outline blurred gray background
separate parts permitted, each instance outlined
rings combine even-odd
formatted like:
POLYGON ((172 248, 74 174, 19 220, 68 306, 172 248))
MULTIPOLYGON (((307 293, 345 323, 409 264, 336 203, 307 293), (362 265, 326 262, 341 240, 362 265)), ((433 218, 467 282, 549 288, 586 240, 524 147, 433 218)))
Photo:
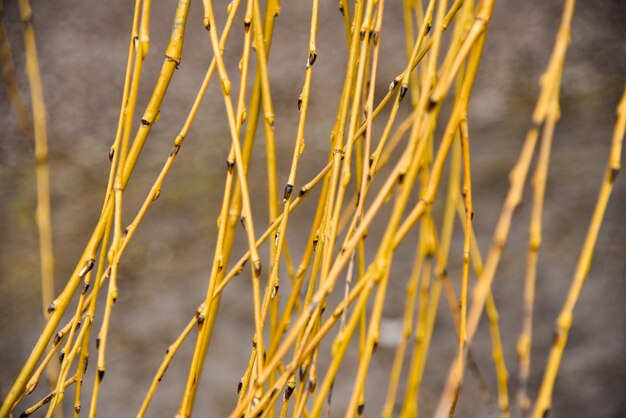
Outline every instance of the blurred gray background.
MULTIPOLYGON (((159 199, 150 210, 122 260, 119 298, 113 312, 107 359, 108 369, 100 397, 102 418, 135 415, 166 349, 182 329, 206 293, 230 139, 221 97, 214 80, 159 199)), ((62 289, 99 215, 109 167, 108 150, 114 138, 122 89, 133 2, 121 1, 31 1, 48 115, 53 228, 56 262, 56 291, 62 289)), ((530 394, 535 398, 552 338, 553 324, 565 298, 603 176, 612 133, 615 109, 626 79, 626 4, 622 1, 578 2, 561 92, 562 118, 556 129, 544 214, 545 236, 540 254, 530 394)), ((538 91, 538 80, 546 66, 560 20, 562 1, 530 1, 498 0, 471 102, 470 117, 476 229, 483 253, 487 252, 496 219, 507 189, 507 177, 521 147, 538 91)), ((575 313, 575 319, 555 390, 553 417, 618 417, 626 415, 626 307, 626 186, 619 176, 607 213, 588 280, 575 313)), ((38 241, 34 215, 36 200, 32 138, 21 135, 3 84, 0 88, 0 187, 0 393, 5 395, 43 326, 40 302, 38 241)), ((162 165, 190 107, 212 55, 207 34, 203 28, 201 2, 195 0, 191 7, 181 67, 175 74, 160 114, 125 195, 125 223, 131 220, 162 165)), ((236 386, 247 362, 253 330, 249 274, 243 274, 226 288, 195 408, 196 416, 224 417, 234 406, 236 386)), ((310 14, 309 2, 283 1, 281 14, 277 19, 270 59, 270 76, 276 114, 279 189, 286 181, 299 114, 296 105, 304 74, 310 14)), ((346 63, 346 46, 342 19, 334 1, 320 3, 318 47, 306 133, 307 144, 296 188, 312 177, 324 164, 346 63)), ((514 402, 517 369, 516 340, 521 327, 523 283, 530 203, 528 189, 525 202, 517 215, 493 289, 500 311, 506 361, 510 372, 510 394, 514 402)), ((380 415, 404 304, 404 288, 412 263, 414 238, 397 250, 384 317, 383 342, 373 359, 367 385, 365 416, 380 415)), ((420 399, 422 416, 429 416, 435 407, 456 345, 447 303, 442 300, 420 399)), ((385 9, 377 97, 406 63, 401 1, 388 1, 385 9)), ((140 87, 138 113, 144 108, 157 76, 169 36, 176 1, 153 2, 150 49, 140 87)), ((194 332, 168 370, 148 412, 149 416, 173 416, 180 402, 195 337, 194 332)), ((264 141, 260 128, 252 166, 250 179, 258 234, 267 223, 264 141)), ((5 2, 5 18, 23 94, 28 99, 21 28, 15 2, 5 2)), ((290 220, 289 240, 296 262, 302 253, 313 214, 314 192, 290 220)), ((468 375, 459 402, 457 417, 498 416, 494 408, 480 402, 477 383, 468 375)), ((358 358, 355 350, 350 350, 335 386, 332 415, 339 417, 350 394, 358 358)), ((484 320, 474 343, 474 353, 493 396, 496 392, 488 332, 484 320)), ((243 43, 240 13, 224 56, 234 86, 239 85, 237 65, 243 43)), ((456 284, 460 279, 460 242, 455 241, 449 272, 456 284)), ((18 413, 44 395, 44 385, 17 409, 18 413)), ((223 26, 226 3, 215 3, 219 31, 223 26)), ((91 388, 96 356, 94 351, 85 386, 91 388)), ((247 247, 240 238, 232 257, 238 257, 247 247)), ((322 346, 321 357, 329 357, 328 344, 322 346)), ((385 225, 374 225, 371 236, 385 225)))

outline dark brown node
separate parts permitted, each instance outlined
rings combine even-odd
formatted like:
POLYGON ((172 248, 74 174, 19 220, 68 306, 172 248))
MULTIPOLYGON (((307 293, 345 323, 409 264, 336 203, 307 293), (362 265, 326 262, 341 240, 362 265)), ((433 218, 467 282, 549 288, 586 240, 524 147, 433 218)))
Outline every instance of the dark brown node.
POLYGON ((609 180, 612 184, 619 174, 620 170, 620 168, 611 168, 610 173, 609 180))
POLYGON ((291 197, 293 189, 293 185, 289 184, 288 183, 285 187, 284 191, 283 198, 285 201, 289 199, 291 197))
POLYGON ((177 60, 177 58, 170 56, 166 54, 166 60, 170 61, 175 63, 175 69, 178 69, 181 61, 179 57, 177 60))
POLYGON ((257 278, 259 278, 261 276, 262 266, 260 262, 260 261, 256 263, 255 263, 254 267, 253 267, 256 279, 257 278))
POLYGON ((400 88, 400 92, 399 101, 402 101, 404 98, 408 90, 408 87, 406 85, 402 85, 400 88))
POLYGON ((331 383, 328 394, 327 398, 327 402, 330 406, 331 403, 334 386, 334 379, 331 383))
POLYGON ((285 390, 284 397, 285 401, 289 400, 295 388, 295 382, 288 382, 285 390))
POLYGON ((54 301, 48 306, 47 311, 49 314, 55 311, 56 309, 56 302, 54 301))
POLYGON ((437 101, 432 99, 432 97, 428 99, 427 107, 427 111, 431 111, 436 107, 437 103, 437 101))
POLYGON ((377 45, 379 41, 380 37, 380 35, 379 31, 375 31, 371 33, 374 44, 377 45))

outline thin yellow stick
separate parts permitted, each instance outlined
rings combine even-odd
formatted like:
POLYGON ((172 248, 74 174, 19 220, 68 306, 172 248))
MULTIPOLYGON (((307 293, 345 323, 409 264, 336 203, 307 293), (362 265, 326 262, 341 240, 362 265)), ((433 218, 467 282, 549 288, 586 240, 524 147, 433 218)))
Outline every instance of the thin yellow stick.
POLYGON ((532 337, 533 308, 535 297, 535 292, 538 258, 542 237, 542 216, 550 155, 554 131, 559 115, 557 95, 549 108, 545 125, 541 140, 541 144, 533 180, 533 203, 529 236, 529 247, 524 292, 524 308, 523 327, 518 339, 517 349, 519 358, 518 377, 518 386, 517 401, 523 418, 527 417, 530 407, 530 400, 527 393, 530 373, 532 337))
POLYGON ((42 291, 43 310, 44 316, 54 297, 54 266, 50 206, 50 188, 45 104, 44 100, 32 19, 32 10, 28 0, 20 0, 18 3, 22 22, 24 26, 24 39, 26 54, 26 71, 30 85, 34 126, 36 172, 37 182, 37 202, 36 221, 39 233, 42 291))
MULTIPOLYGON (((241 185, 242 193, 243 213, 246 232, 251 254, 251 260, 253 277, 252 278, 255 295, 253 299, 256 305, 255 312, 257 327, 257 333, 261 334, 260 319, 260 296, 259 285, 261 269, 261 262, 255 244, 255 234, 250 203, 250 199, 246 177, 242 162, 243 162, 238 136, 238 131, 232 104, 230 97, 230 83, 221 54, 221 49, 219 45, 217 30, 212 9, 212 2, 208 0, 210 24, 210 28, 209 32, 213 49, 217 64, 217 68, 222 84, 222 90, 229 124, 232 143, 236 161, 235 165, 237 170, 239 184, 241 185)), ((262 340, 262 335, 259 335, 258 342, 261 348, 257 360, 262 366, 262 349, 263 345, 262 340)), ((257 48, 262 48, 263 42, 258 43, 257 48)))
MULTIPOLYGON (((113 182, 112 196, 114 208, 113 213, 113 239, 109 256, 111 264, 109 285, 103 319, 98 338, 99 343, 96 375, 90 410, 90 416, 95 414, 100 385, 106 369, 105 360, 109 326, 113 304, 116 302, 118 295, 117 280, 123 236, 122 215, 122 201, 125 188, 124 173, 128 151, 133 119, 138 92, 140 75, 144 58, 148 51, 149 42, 148 25, 150 9, 150 0, 143 0, 142 5, 141 21, 138 28, 138 21, 134 19, 132 34, 132 42, 136 44, 134 65, 131 83, 129 87, 127 99, 122 105, 123 110, 120 122, 122 129, 121 140, 118 132, 113 150, 116 154, 117 166, 113 182)), ((136 7, 140 6, 136 2, 136 7)), ((51 407, 55 406, 54 402, 51 407)))
POLYGON ((153 124, 157 121, 159 114, 161 105, 163 101, 173 74, 180 64, 182 57, 182 49, 188 12, 190 4, 190 0, 178 0, 171 37, 165 53, 165 58, 158 79, 146 108, 141 119, 141 123, 126 157, 126 163, 124 167, 122 179, 124 185, 126 185, 135 167, 138 158, 144 146, 153 124))
POLYGON ((581 254, 579 258, 568 295, 564 305, 556 321, 555 328, 555 339, 549 356, 541 386, 532 417, 537 418, 544 417, 548 414, 552 404, 552 396, 555 381, 573 320, 573 313, 585 282, 590 268, 597 239, 615 180, 621 168, 621 162, 622 144, 626 128, 626 88, 618 106, 615 127, 606 171, 581 254))
POLYGON ((143 417, 145 414, 159 383, 160 383, 165 374, 170 363, 174 356, 185 339, 199 320, 201 309, 199 308, 196 315, 189 322, 183 331, 179 336, 166 350, 164 358, 152 382, 147 394, 137 415, 138 418, 143 417))
MULTIPOLYGON (((26 71, 30 87, 33 125, 34 131, 37 195, 36 222, 39 238, 40 268, 41 280, 43 315, 47 319, 47 310, 54 298, 54 259, 52 235, 50 193, 50 179, 48 157, 48 148, 46 112, 34 30, 32 22, 32 10, 28 0, 20 0, 18 3, 21 20, 23 24, 23 32, 26 60, 26 71)), ((57 365, 53 364, 46 372, 51 389, 57 386, 59 371, 57 365)), ((9 94, 16 108, 22 126, 26 126, 23 115, 19 114, 19 105, 21 97, 19 90, 9 89, 9 94)), ((2 32, 6 41, 6 34, 2 25, 2 32)), ((55 416, 62 417, 61 412, 55 416)), ((10 45, 8 51, 10 59, 10 45)), ((10 76, 10 70, 6 74, 10 76)))
MULTIPOLYGON (((485 309, 488 317, 492 347, 492 356, 497 376, 498 396, 498 405, 502 415, 510 413, 509 409, 508 392, 508 373, 504 358, 499 323, 499 314, 492 294, 490 290, 486 303, 485 309)), ((471 237, 471 251, 470 251, 472 266, 477 276, 481 279, 483 270, 483 263, 482 258, 478 244, 473 228, 470 229, 471 237)), ((466 214, 464 206, 458 201, 457 208, 457 214, 461 222, 465 225, 466 219, 466 214)), ((468 347, 468 361, 472 350, 468 347)), ((471 366, 470 362, 467 366, 471 366)))
POLYGON ((395 407, 396 398, 402 372, 402 367, 404 363, 404 359, 409 340, 411 336, 413 327, 413 317, 416 303, 417 289, 424 262, 424 258, 420 251, 416 251, 415 260, 410 279, 406 287, 406 294, 405 307, 403 319, 403 332, 395 353, 394 360, 390 374, 387 396, 383 409, 382 416, 386 418, 391 418, 395 407))
MULTIPOLYGON (((300 114, 297 131, 291 166, 287 183, 284 190, 283 199, 284 204, 283 215, 277 233, 276 249, 269 279, 272 286, 271 292, 273 293, 277 291, 279 285, 278 278, 278 270, 285 240, 288 217, 292 203, 291 198, 296 176, 299 160, 304 150, 305 142, 304 134, 309 101, 313 65, 317 57, 316 41, 318 12, 319 5, 317 0, 313 0, 312 5, 310 32, 304 83, 301 95, 299 101, 300 114)), ((277 337, 282 333, 280 323, 276 331, 277 337)))
POLYGON ((431 286, 430 282, 432 267, 432 253, 425 262, 422 280, 420 287, 420 305, 416 322, 414 336, 415 340, 411 362, 407 379, 407 386, 400 416, 405 417, 413 417, 417 416, 419 407, 418 396, 423 376, 423 372, 425 367, 431 340, 436 310, 439 300, 441 289, 441 282, 437 278, 431 286))

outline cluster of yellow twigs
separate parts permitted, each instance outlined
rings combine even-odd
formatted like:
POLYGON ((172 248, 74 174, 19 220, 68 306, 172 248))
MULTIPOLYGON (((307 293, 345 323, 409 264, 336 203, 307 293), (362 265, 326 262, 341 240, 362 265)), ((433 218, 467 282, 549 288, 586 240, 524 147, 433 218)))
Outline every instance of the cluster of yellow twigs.
MULTIPOLYGON (((56 299, 44 292, 49 303, 46 327, 0 408, 0 417, 7 416, 36 386, 57 352, 61 359, 60 370, 51 372, 52 392, 22 413, 25 417, 48 403, 47 417, 60 407, 67 387, 75 384, 75 417, 87 402, 90 416, 96 416, 99 389, 105 374, 110 319, 117 296, 118 269, 127 246, 151 205, 155 202, 189 130, 212 77, 217 70, 229 127, 230 142, 216 244, 206 296, 178 338, 169 348, 137 415, 143 417, 174 354, 194 329, 198 334, 178 417, 191 415, 220 303, 221 292, 249 263, 253 294, 255 330, 248 366, 243 374, 231 417, 329 415, 332 387, 350 343, 359 345, 358 369, 344 416, 362 415, 366 401, 364 387, 378 339, 389 280, 395 248, 408 237, 416 241, 414 266, 407 283, 403 331, 393 364, 383 416, 417 417, 419 393, 442 290, 448 300, 458 334, 458 353, 451 367, 436 414, 439 418, 453 415, 466 368, 476 370, 470 347, 483 311, 487 310, 498 382, 498 403, 503 417, 509 416, 508 373, 503 359, 496 304, 490 290, 536 151, 523 327, 519 340, 519 407, 525 416, 532 405, 526 389, 529 374, 535 277, 542 232, 541 220, 552 139, 559 116, 559 92, 575 1, 566 0, 558 35, 520 156, 510 175, 510 188, 499 218, 491 247, 483 263, 472 227, 473 215, 468 107, 495 0, 404 1, 407 61, 380 102, 374 101, 386 0, 340 1, 349 53, 336 119, 330 137, 327 164, 307 183, 297 178, 299 161, 304 150, 311 84, 318 52, 316 46, 319 0, 312 0, 310 31, 302 91, 297 103, 300 113, 291 166, 283 191, 279 193, 274 144, 274 113, 268 73, 268 59, 275 19, 280 12, 279 0, 267 0, 264 14, 259 0, 231 0, 227 18, 220 32, 210 0, 203 0, 205 24, 214 54, 191 110, 141 208, 128 225, 122 218, 123 195, 180 61, 190 1, 178 0, 171 37, 158 80, 136 131, 133 125, 142 67, 149 48, 150 0, 136 0, 123 95, 116 136, 110 151, 111 169, 100 218, 71 277, 56 299), (269 227, 260 233, 251 208, 247 172, 260 119, 266 139, 269 227), (294 265, 286 238, 291 214, 315 186, 321 191, 300 264, 294 265), (233 89, 222 55, 234 23, 243 20, 244 39, 238 89, 233 89), (449 278, 446 268, 456 218, 464 232, 462 277, 449 278), (96 340, 97 360, 92 394, 82 393, 91 340, 96 340), (250 249, 230 267, 234 238, 241 222, 250 249), (446 163, 451 168, 441 217, 432 210, 446 163), (327 370, 319 370, 320 341, 331 338, 335 334, 327 370), (380 237, 366 239, 368 230, 375 221, 387 226, 380 237), (267 241, 270 255, 264 269, 257 249, 267 241), (412 107, 408 118, 396 121, 400 104, 412 107), (334 307, 328 298, 338 285, 343 298, 334 307), (247 91, 251 61, 256 61, 252 91, 247 91), (281 290, 280 278, 292 281, 289 294, 281 290), (99 292, 107 292, 104 310, 97 307, 99 292), (65 325, 59 323, 71 305, 75 311, 65 325), (91 329, 96 315, 103 315, 99 331, 91 329), (377 139, 373 134, 373 123, 381 123, 382 133, 377 139), (470 295, 470 265, 477 278, 470 295), (366 244, 376 251, 372 260, 365 256, 366 244), (461 295, 456 295, 451 281, 460 281, 461 295), (379 216, 384 205, 390 205, 388 218, 379 216), (435 136, 437 124, 445 126, 440 139, 435 136), (442 103, 450 103, 450 111, 442 112, 442 103), (237 90, 235 103, 230 92, 237 90)), ((620 167, 621 143, 626 122, 626 95, 620 102, 608 167, 567 300, 556 324, 556 337, 532 417, 541 417, 550 408, 552 390, 572 320, 573 311, 585 279, 612 185, 620 167)), ((49 289, 51 278, 48 208, 44 109, 28 2, 20 0, 32 95, 37 157, 44 288, 49 289)), ((3 65, 12 67, 10 52, 3 55, 3 65)), ((17 111, 22 105, 17 91, 12 97, 17 111)))

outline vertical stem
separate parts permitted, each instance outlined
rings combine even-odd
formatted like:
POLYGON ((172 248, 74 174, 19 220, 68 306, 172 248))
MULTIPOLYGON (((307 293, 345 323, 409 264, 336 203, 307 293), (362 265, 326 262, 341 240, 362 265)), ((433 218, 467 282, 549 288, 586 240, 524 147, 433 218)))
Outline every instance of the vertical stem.
POLYGON ((609 159, 603 181, 589 227, 565 303, 556 321, 555 328, 555 338, 545 370, 541 386, 532 417, 539 418, 547 416, 552 405, 552 395, 556 378, 573 320, 573 313, 585 282, 590 268, 599 232, 613 187, 615 179, 619 173, 623 139, 626 128, 626 88, 619 104, 609 159))

